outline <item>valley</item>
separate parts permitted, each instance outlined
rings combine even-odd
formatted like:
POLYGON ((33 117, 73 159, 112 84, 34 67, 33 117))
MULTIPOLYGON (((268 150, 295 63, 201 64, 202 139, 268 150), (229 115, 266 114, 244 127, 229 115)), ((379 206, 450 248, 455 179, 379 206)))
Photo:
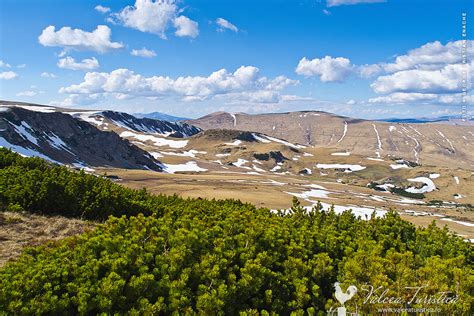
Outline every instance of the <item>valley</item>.
MULTIPOLYGON (((20 105, 23 117, 31 129, 26 129, 32 136, 40 134, 27 119, 39 112, 46 115, 59 112, 78 124, 82 122, 102 133, 118 135, 118 141, 128 143, 134 154, 139 153, 150 161, 146 164, 135 160, 133 166, 109 164, 91 159, 89 164, 65 160, 61 162, 97 175, 105 175, 118 183, 136 189, 145 188, 150 192, 196 198, 234 198, 273 210, 290 208, 293 197, 297 197, 308 210, 319 201, 327 211, 333 204, 336 213, 351 209, 354 214, 364 219, 370 218, 375 211, 375 216, 382 216, 390 209, 397 210, 403 218, 418 225, 427 226, 434 220, 439 227, 446 226, 467 240, 474 240, 474 219, 472 186, 474 181, 472 145, 474 139, 472 126, 385 123, 354 120, 317 112, 274 114, 272 120, 281 120, 288 116, 302 119, 293 123, 276 123, 279 133, 266 130, 274 123, 258 121, 250 124, 256 118, 246 115, 233 115, 220 113, 212 116, 215 120, 208 127, 197 120, 186 123, 137 118, 125 113, 106 111, 84 111, 20 105), (334 132, 333 140, 323 146, 319 142, 324 138, 311 136, 308 144, 293 129, 307 121, 309 116, 320 119, 321 115, 336 121, 311 128, 326 136, 339 124, 339 133, 334 132), (421 133, 416 137, 407 132, 407 129, 421 133), (284 138, 283 127, 288 130, 284 138)), ((67 146, 72 140, 60 129, 53 131, 67 146)), ((20 138, 16 146, 34 147, 25 143, 28 137, 20 138)), ((77 157, 88 157, 87 150, 77 152, 77 157)), ((38 152, 45 156, 50 153, 39 148, 38 152)))

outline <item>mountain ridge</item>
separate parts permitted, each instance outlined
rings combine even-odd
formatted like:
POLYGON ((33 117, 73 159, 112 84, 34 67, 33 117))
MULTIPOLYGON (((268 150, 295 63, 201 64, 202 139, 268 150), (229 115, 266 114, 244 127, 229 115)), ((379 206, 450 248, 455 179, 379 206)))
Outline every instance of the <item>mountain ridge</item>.
POLYGON ((467 167, 474 167, 474 149, 472 139, 474 135, 474 126, 468 126, 444 124, 430 122, 426 123, 399 123, 375 121, 346 117, 319 111, 304 111, 298 112, 259 114, 235 114, 224 112, 219 112, 186 122, 199 127, 204 130, 216 128, 258 132, 271 136, 287 140, 291 142, 318 147, 335 148, 342 151, 348 151, 380 159, 386 156, 402 158, 420 163, 426 163, 451 165, 454 160, 467 167))

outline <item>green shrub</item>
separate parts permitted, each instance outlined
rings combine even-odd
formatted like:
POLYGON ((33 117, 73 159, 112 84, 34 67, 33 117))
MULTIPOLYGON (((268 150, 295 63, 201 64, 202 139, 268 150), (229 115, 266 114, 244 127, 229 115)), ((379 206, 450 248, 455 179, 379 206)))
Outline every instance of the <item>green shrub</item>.
MULTIPOLYGON (((57 213, 101 219, 113 213, 121 216, 110 218, 91 232, 39 247, 28 248, 18 260, 9 263, 0 270, 0 314, 79 314, 84 315, 101 314, 164 315, 174 314, 229 315, 284 315, 323 314, 331 307, 337 307, 333 297, 335 281, 358 286, 368 283, 389 288, 388 296, 399 296, 404 286, 425 286, 428 293, 443 291, 456 293, 460 299, 454 304, 439 305, 443 314, 469 315, 472 311, 474 275, 472 245, 433 224, 426 228, 418 228, 402 219, 392 211, 384 217, 361 221, 348 211, 340 215, 322 211, 320 205, 307 214, 296 198, 290 212, 274 212, 232 200, 183 199, 178 197, 151 196, 147 193, 123 188, 107 180, 40 163, 34 167, 20 157, 3 159, 0 149, 0 161, 11 161, 0 180, 2 202, 9 206, 14 201, 29 211, 39 211, 48 206, 57 213), (8 172, 23 178, 28 189, 22 192, 18 181, 5 178, 8 172)), ((360 311, 371 315, 384 305, 363 304, 364 296, 359 294, 345 305, 353 308, 356 303, 360 311)), ((410 307, 421 307, 419 303, 410 307)))

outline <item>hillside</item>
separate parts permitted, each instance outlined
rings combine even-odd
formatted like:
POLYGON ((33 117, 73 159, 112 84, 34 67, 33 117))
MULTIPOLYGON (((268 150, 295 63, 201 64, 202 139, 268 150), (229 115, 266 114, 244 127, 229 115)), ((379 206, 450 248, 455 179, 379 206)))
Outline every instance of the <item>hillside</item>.
POLYGON ((249 115, 242 113, 231 114, 224 112, 217 112, 195 120, 186 121, 203 129, 233 129, 257 132, 284 139, 305 145, 335 149, 376 158, 395 157, 406 159, 421 164, 443 166, 452 166, 454 160, 459 167, 472 168, 474 165, 474 126, 466 126, 430 123, 413 124, 372 121, 343 117, 319 111, 296 112, 249 115))
MULTIPOLYGON (((94 230, 65 240, 26 250, 21 257, 0 269, 0 310, 10 313, 35 314, 97 314, 101 313, 168 314, 172 313, 245 315, 262 314, 315 314, 338 306, 333 297, 333 286, 337 281, 346 286, 353 284, 362 290, 366 284, 389 289, 387 295, 398 296, 407 301, 413 294, 400 291, 399 285, 423 286, 423 295, 435 295, 440 288, 457 297, 448 304, 439 304, 440 312, 448 314, 468 314, 472 309, 472 294, 473 248, 461 239, 431 224, 427 229, 415 227, 390 211, 384 217, 361 221, 348 211, 336 216, 334 209, 326 212, 316 205, 309 213, 294 198, 292 209, 277 212, 232 200, 183 199, 175 196, 155 196, 142 191, 129 190, 108 180, 77 172, 33 158, 25 158, 1 148, 0 153, 0 198, 2 209, 18 210, 24 209, 34 213, 58 211, 69 217, 85 216, 103 220, 108 215, 125 215, 111 218, 94 230), (43 194, 18 194, 15 184, 24 183, 24 193, 35 188, 30 176, 38 177, 35 182, 41 184, 43 194), (75 203, 66 203, 72 197, 85 198, 86 204, 74 198, 75 203), (50 177, 59 172, 61 177, 50 177)), ((357 306, 361 312, 371 314, 384 305, 377 303, 363 304, 364 295, 357 295, 347 305, 357 306)), ((401 306, 420 307, 422 302, 401 306)))
POLYGON ((144 118, 137 118, 125 113, 109 111, 81 111, 30 104, 0 101, 0 128, 1 146, 9 148, 28 156, 36 156, 56 162, 73 166, 78 168, 109 167, 133 169, 141 169, 145 168, 156 171, 161 171, 161 163, 148 153, 119 136, 116 132, 124 130, 146 132, 178 138, 188 137, 199 132, 199 128, 183 123, 174 123, 144 118))
MULTIPOLYGON (((184 197, 203 198, 234 198, 272 209, 287 209, 293 196, 300 198, 303 205, 310 208, 320 202, 326 212, 333 204, 338 213, 349 209, 355 214, 369 219, 374 210, 379 217, 394 208, 403 218, 426 228, 434 219, 438 226, 448 225, 449 229, 469 240, 474 240, 474 220, 472 187, 474 183, 473 168, 463 159, 459 160, 455 151, 448 165, 445 154, 429 155, 424 149, 415 156, 408 154, 408 159, 386 153, 385 134, 375 122, 351 120, 321 112, 273 114, 267 116, 289 117, 304 120, 325 116, 337 123, 341 120, 349 121, 346 134, 337 146, 316 146, 286 140, 285 127, 290 135, 295 125, 280 126, 282 138, 267 134, 233 129, 234 119, 231 114, 221 113, 209 116, 218 118, 228 129, 201 129, 183 122, 169 122, 145 118, 138 118, 123 112, 68 109, 6 101, 0 114, 6 127, 3 133, 6 147, 28 156, 38 156, 99 175, 106 173, 123 185, 139 189, 145 187, 153 193, 176 194, 184 197), (363 131, 379 134, 382 149, 377 151, 339 148, 339 144, 347 144, 350 130, 354 132, 355 126, 362 123, 371 125, 363 131), (109 155, 115 159, 111 164, 109 155)), ((410 128, 421 129, 426 125, 397 124, 388 126, 388 133, 410 128)), ((239 124, 247 115, 235 114, 235 125, 239 124)), ((467 144, 462 150, 470 149, 472 137, 465 137, 467 144)), ((454 130, 467 127, 447 126, 454 130)), ((327 133, 322 128, 320 134, 327 133)), ((405 138, 405 144, 411 143, 405 138)))

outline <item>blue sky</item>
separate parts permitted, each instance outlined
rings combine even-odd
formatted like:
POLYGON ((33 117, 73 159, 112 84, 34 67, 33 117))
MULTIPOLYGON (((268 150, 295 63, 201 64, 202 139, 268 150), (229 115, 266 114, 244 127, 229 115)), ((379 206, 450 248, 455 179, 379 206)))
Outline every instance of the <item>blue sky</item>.
POLYGON ((343 0, 299 1, 265 0, 261 1, 199 0, 78 1, 42 1, 2 0, 1 5, 0 33, 0 99, 70 107, 100 109, 106 108, 132 112, 147 112, 158 111, 181 116, 196 117, 219 110, 253 113, 304 110, 323 110, 349 116, 368 118, 438 116, 471 111, 469 97, 462 101, 462 78, 470 80, 473 52, 471 39, 473 2, 465 0, 343 0), (462 12, 467 13, 467 37, 462 36, 462 12))

